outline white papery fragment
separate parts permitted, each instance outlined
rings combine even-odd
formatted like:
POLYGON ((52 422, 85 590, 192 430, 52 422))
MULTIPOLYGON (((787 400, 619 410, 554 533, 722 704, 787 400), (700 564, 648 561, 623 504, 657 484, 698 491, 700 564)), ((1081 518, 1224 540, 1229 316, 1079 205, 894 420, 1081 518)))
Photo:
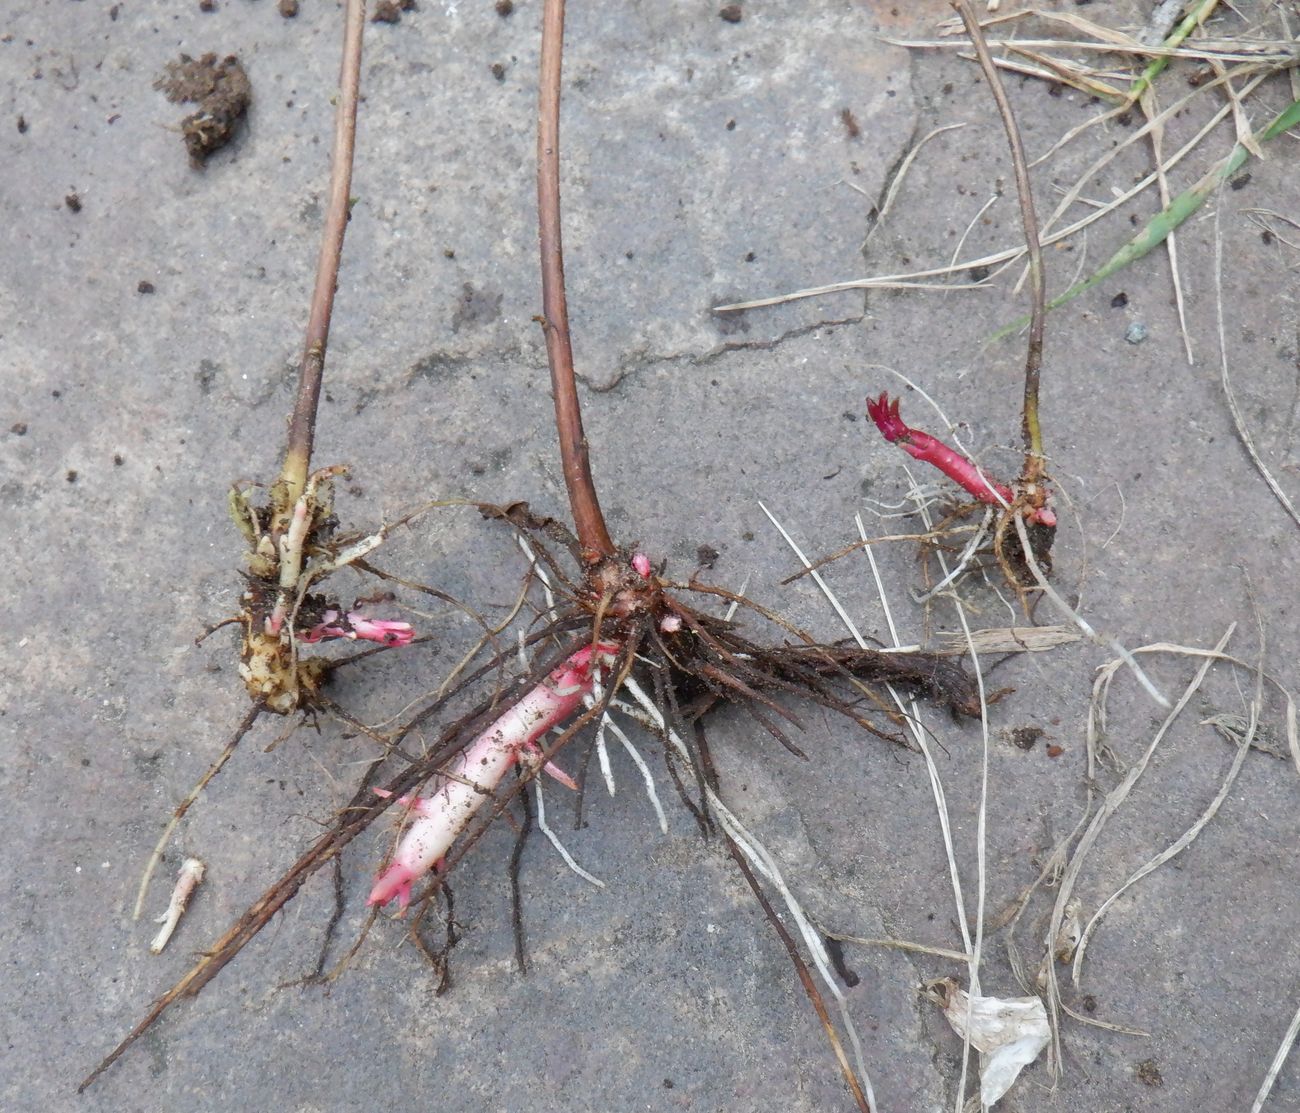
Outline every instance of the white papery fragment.
POLYGON ((196 858, 186 858, 183 863, 166 911, 155 920, 162 926, 150 945, 150 951, 155 954, 160 953, 165 947, 176 927, 189 899, 203 877, 205 869, 204 863, 196 858))
POLYGON ((1034 1061, 1050 1041, 1050 1029, 1045 1007, 1039 997, 1001 998, 968 995, 952 978, 929 983, 925 988, 926 995, 941 1007, 953 1030, 980 1053, 980 1100, 984 1109, 990 1108, 1007 1093, 1023 1068, 1034 1061))

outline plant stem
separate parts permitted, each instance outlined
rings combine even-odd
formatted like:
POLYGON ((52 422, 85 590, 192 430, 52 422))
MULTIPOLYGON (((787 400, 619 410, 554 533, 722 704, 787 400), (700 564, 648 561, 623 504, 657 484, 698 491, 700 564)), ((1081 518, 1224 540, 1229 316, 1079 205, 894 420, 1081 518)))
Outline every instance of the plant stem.
POLYGON ((1031 484, 1042 476, 1045 461, 1038 405, 1044 334, 1045 306, 1045 279, 1039 232, 1024 148, 1011 106, 989 50, 982 28, 969 0, 952 0, 952 6, 960 16, 974 47, 1007 133, 1019 198, 1022 222, 1030 264, 1031 314, 1026 360, 1022 428, 1026 456, 1023 481, 1031 484))
POLYGON ((564 13, 564 0, 546 0, 543 15, 539 101, 537 164, 538 205, 543 301, 543 321, 563 473, 575 526, 584 560, 593 564, 616 553, 606 526, 594 487, 576 387, 564 281, 560 212, 559 154, 559 112, 564 13))
POLYGON ((345 231, 349 220, 351 176, 353 167, 365 7, 365 0, 347 0, 344 43, 337 104, 328 206, 300 369, 298 392, 290 421, 285 455, 281 475, 283 507, 290 510, 304 490, 311 459, 322 376, 345 231))

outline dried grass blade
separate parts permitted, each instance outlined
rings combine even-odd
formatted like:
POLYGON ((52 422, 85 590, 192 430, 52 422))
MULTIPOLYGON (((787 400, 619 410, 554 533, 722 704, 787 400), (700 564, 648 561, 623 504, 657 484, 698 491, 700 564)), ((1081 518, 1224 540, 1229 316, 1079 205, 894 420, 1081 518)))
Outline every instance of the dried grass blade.
POLYGON ((1261 1113, 1265 1103, 1270 1094, 1282 1067, 1300 1033, 1300 1009, 1294 1016, 1286 1032, 1252 1105, 1250 1113, 1261 1113))
MULTIPOLYGON (((1260 710, 1259 694, 1257 693, 1247 729, 1236 742, 1237 748, 1232 761, 1216 795, 1192 826, 1171 845, 1145 863, 1137 870, 1101 904, 1085 926, 1074 954, 1071 976, 1077 986, 1085 953, 1093 933, 1113 903, 1131 887, 1156 869, 1176 856, 1189 846, 1218 812, 1236 780, 1249 751, 1257 729, 1260 710)), ((1224 728, 1220 728, 1226 737, 1228 733, 1224 728)))
MULTIPOLYGON (((1251 460, 1270 489, 1294 522, 1300 527, 1300 513, 1260 457, 1255 447, 1232 389, 1229 374, 1222 282, 1222 238, 1219 217, 1219 207, 1215 206, 1214 269, 1217 333, 1220 352, 1221 383, 1237 435, 1251 460)), ((1292 107, 1296 109, 1296 122, 1300 123, 1300 100, 1292 107)), ((1300 765, 1300 751, 1293 750, 1299 769, 1300 765)))
MULTIPOLYGON (((1168 48, 1175 48, 1181 45, 1192 32, 1205 21, 1218 5, 1219 0, 1203 0, 1199 5, 1187 13, 1182 22, 1164 40, 1163 45, 1168 48)), ((1154 58, 1133 82, 1128 92, 1128 103, 1135 103, 1151 85, 1154 80, 1168 65, 1170 60, 1168 56, 1154 58)))
MULTIPOLYGON (((1048 309, 1059 308, 1144 256, 1165 242, 1172 233, 1198 210, 1218 187, 1244 165, 1250 155, 1245 145, 1237 144, 1230 153, 1193 185, 1175 198, 1093 274, 1048 302, 1048 309)), ((1266 142, 1287 130, 1300 124, 1300 100, 1295 100, 1266 127, 1253 136, 1258 143, 1266 142)), ((1029 322, 1027 317, 1023 317, 996 331, 991 340, 1001 339, 1017 331, 1029 322)))

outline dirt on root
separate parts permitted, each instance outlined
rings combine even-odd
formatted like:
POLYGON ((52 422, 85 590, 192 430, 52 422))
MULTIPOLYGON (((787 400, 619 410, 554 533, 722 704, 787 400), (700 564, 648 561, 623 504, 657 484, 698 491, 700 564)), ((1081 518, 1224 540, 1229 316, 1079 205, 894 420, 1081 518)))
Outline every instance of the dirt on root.
POLYGON ((181 128, 186 148, 193 163, 201 167, 210 155, 230 143, 247 111, 252 95, 251 83, 236 55, 229 55, 219 61, 216 54, 209 53, 196 60, 184 53, 167 65, 166 72, 154 84, 172 103, 196 103, 199 109, 181 121, 181 128))

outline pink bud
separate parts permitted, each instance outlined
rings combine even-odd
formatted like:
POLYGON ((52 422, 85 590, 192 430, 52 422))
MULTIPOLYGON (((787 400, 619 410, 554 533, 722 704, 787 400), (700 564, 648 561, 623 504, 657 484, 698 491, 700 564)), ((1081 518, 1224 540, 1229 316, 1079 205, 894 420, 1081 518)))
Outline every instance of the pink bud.
POLYGON ((631 564, 635 571, 643 578, 650 579, 652 569, 650 559, 643 553, 637 553, 632 557, 631 564))
POLYGON ((367 900, 367 905, 384 905, 396 898, 399 903, 399 911, 404 913, 410 902, 412 883, 422 874, 427 872, 427 868, 418 870, 405 863, 393 862, 377 879, 367 900))
POLYGON ((411 643, 415 635, 413 628, 410 624, 398 621, 372 620, 356 611, 348 613, 347 618, 352 628, 352 636, 390 646, 405 646, 411 643))
POLYGON ((386 646, 401 647, 411 643, 415 635, 413 628, 408 623, 396 621, 373 620, 358 612, 348 612, 347 619, 348 627, 338 625, 339 613, 335 610, 327 610, 322 617, 322 621, 310 629, 298 635, 299 640, 309 644, 335 638, 357 639, 373 641, 386 646))
POLYGON ((299 640, 308 643, 315 643, 323 640, 348 636, 347 631, 339 626, 333 625, 340 615, 337 610, 327 610, 322 616, 322 621, 311 629, 298 635, 299 640))
POLYGON ((882 392, 877 400, 868 399, 867 404, 868 414, 876 424, 881 434, 888 442, 892 443, 906 436, 910 431, 899 415, 900 399, 894 399, 891 403, 886 392, 882 392))

